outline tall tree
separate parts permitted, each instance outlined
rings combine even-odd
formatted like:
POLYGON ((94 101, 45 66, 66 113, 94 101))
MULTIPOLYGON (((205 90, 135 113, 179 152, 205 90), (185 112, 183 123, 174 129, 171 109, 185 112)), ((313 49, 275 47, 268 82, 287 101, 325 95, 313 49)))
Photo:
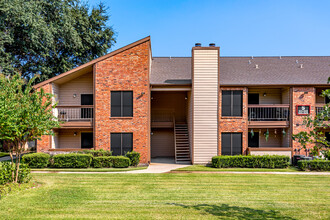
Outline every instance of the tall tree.
POLYGON ((78 0, 0 0, 0 73, 7 74, 12 74, 16 71, 20 72, 24 78, 31 78, 37 74, 41 74, 37 81, 42 81, 71 69, 107 53, 108 49, 115 43, 114 32, 112 28, 106 25, 109 20, 105 6, 101 3, 96 7, 92 8, 78 0))
POLYGON ((56 105, 54 102, 52 94, 46 93, 41 88, 38 92, 31 86, 36 78, 33 78, 27 82, 17 74, 11 77, 0 74, 0 140, 5 141, 9 146, 10 155, 13 163, 13 154, 16 154, 16 171, 13 171, 13 179, 16 183, 18 179, 20 156, 26 143, 37 139, 44 135, 52 134, 52 128, 59 127, 59 122, 52 112, 56 105))

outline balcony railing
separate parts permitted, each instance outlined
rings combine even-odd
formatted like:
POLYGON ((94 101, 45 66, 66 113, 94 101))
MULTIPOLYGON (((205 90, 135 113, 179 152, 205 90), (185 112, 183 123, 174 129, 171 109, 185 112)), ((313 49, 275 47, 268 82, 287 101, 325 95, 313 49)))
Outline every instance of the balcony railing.
POLYGON ((285 104, 280 104, 282 105, 249 105, 248 108, 248 117, 249 121, 289 121, 289 105, 285 104))
POLYGON ((151 118, 152 122, 173 122, 174 109, 153 109, 151 112, 151 118))
POLYGON ((54 112, 55 116, 57 116, 59 120, 66 121, 81 121, 92 120, 93 118, 93 106, 89 106, 85 105, 87 106, 57 106, 54 112))

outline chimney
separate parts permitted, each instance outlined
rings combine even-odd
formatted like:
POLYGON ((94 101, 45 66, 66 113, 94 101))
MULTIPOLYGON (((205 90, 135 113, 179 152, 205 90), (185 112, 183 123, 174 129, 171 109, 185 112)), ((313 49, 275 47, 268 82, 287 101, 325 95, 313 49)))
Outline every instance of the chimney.
POLYGON ((201 43, 195 43, 195 47, 201 47, 201 43))

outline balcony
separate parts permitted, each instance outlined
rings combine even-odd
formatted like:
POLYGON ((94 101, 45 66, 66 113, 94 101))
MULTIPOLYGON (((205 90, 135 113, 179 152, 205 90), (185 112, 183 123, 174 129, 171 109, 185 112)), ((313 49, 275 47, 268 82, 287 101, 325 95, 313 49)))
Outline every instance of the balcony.
POLYGON ((58 118, 59 120, 64 122, 61 126, 61 127, 66 128, 91 128, 93 124, 93 106, 85 105, 87 106, 57 106, 55 110, 54 109, 54 113, 58 118))
POLYGON ((254 105, 250 104, 249 106, 248 104, 248 114, 249 128, 284 128, 289 126, 289 104, 278 104, 274 105, 270 104, 258 105, 254 105))
POLYGON ((153 109, 151 112, 151 127, 154 128, 173 128, 174 126, 174 110, 172 109, 153 109))

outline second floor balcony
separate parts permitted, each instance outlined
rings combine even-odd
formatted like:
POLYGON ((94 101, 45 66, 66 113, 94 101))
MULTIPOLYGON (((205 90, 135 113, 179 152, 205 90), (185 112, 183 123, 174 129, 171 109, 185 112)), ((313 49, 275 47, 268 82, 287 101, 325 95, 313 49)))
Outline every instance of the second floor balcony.
POLYGON ((93 117, 93 105, 81 105, 79 106, 57 106, 55 110, 54 111, 55 116, 57 116, 59 120, 64 122, 61 127, 73 128, 78 127, 76 128, 83 127, 88 127, 88 128, 92 127, 93 117))
POLYGON ((248 105, 248 115, 249 127, 262 127, 264 126, 277 128, 275 127, 288 127, 290 118, 289 109, 290 109, 289 104, 252 104, 248 105))

